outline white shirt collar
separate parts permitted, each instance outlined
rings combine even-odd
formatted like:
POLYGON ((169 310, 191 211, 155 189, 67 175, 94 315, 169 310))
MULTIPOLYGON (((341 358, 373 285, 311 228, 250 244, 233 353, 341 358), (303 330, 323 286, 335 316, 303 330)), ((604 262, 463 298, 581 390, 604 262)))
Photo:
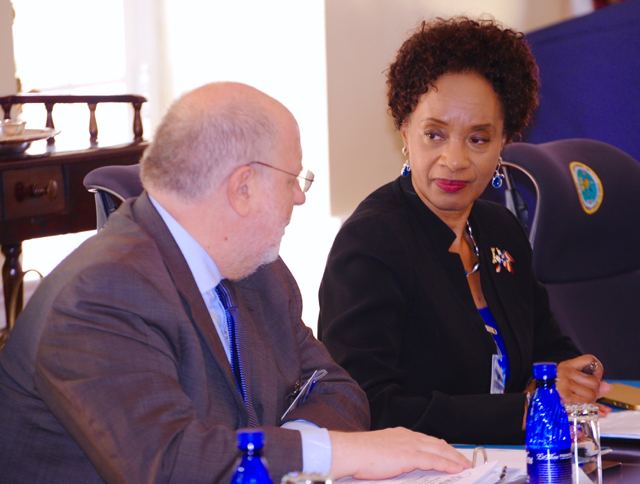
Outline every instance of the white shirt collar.
POLYGON ((186 261, 193 275, 201 295, 215 288, 220 282, 223 279, 217 266, 213 260, 203 247, 188 233, 186 229, 179 224, 172 215, 167 212, 162 205, 149 194, 150 200, 159 213, 176 242, 186 261))

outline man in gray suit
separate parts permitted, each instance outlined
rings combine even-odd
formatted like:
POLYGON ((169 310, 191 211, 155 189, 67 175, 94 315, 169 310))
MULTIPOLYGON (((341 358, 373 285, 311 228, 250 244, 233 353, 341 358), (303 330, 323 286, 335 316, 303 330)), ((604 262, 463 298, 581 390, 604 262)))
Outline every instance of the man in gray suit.
POLYGON ((291 470, 331 472, 336 477, 384 478, 417 468, 456 472, 469 462, 444 442, 400 428, 368 433, 369 415, 365 396, 344 370, 337 366, 301 320, 301 296, 293 278, 277 253, 294 205, 302 205, 311 177, 298 182, 302 168, 298 127, 291 113, 274 99, 244 84, 218 83, 205 86, 183 96, 167 113, 142 161, 143 195, 124 203, 101 232, 82 245, 44 280, 23 312, 0 355, 0 482, 66 483, 229 482, 237 456, 236 430, 259 426, 266 436, 265 452, 274 482, 291 470), (327 370, 306 400, 283 418, 297 383, 306 381, 316 370, 327 370))

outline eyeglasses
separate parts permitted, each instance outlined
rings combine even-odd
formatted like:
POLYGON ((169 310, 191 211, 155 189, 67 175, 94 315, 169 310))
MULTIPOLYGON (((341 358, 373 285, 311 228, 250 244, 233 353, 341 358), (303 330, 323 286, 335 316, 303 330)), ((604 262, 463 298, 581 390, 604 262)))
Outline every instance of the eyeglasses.
POLYGON ((314 173, 307 169, 304 169, 300 175, 297 175, 265 163, 260 161, 252 161, 247 164, 259 164, 290 175, 305 181, 301 186, 302 193, 306 193, 309 189, 314 181, 314 173))

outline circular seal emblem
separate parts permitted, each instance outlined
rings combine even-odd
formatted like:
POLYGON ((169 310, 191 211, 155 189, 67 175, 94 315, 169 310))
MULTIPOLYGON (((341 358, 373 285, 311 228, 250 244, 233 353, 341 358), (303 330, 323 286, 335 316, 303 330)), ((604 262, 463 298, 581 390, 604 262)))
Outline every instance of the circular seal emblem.
POLYGON ((592 214, 598 210, 603 198, 603 189, 601 181, 593 170, 583 163, 573 161, 569 165, 582 207, 587 214, 592 214))

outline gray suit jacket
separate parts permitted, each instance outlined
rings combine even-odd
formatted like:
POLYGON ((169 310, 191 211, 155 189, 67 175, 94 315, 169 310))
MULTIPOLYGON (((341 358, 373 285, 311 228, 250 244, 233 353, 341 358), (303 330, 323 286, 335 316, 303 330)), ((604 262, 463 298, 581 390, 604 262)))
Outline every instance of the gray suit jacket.
MULTIPOLYGON (((248 426, 248 412, 207 309, 184 258, 146 193, 113 213, 106 228, 75 251, 44 280, 18 320, 0 356, 0 482, 68 483, 229 482, 237 455, 235 430, 248 426)), ((275 483, 285 472, 302 469, 300 434, 294 431, 278 428, 297 380, 306 380, 315 369, 324 368, 329 372, 302 406, 289 414, 286 420, 304 419, 330 429, 351 431, 369 428, 369 414, 365 396, 344 370, 337 366, 301 320, 301 297, 294 279, 280 259, 233 285, 249 355, 242 360, 246 381, 251 390, 252 403, 266 437, 265 452, 275 483)))

